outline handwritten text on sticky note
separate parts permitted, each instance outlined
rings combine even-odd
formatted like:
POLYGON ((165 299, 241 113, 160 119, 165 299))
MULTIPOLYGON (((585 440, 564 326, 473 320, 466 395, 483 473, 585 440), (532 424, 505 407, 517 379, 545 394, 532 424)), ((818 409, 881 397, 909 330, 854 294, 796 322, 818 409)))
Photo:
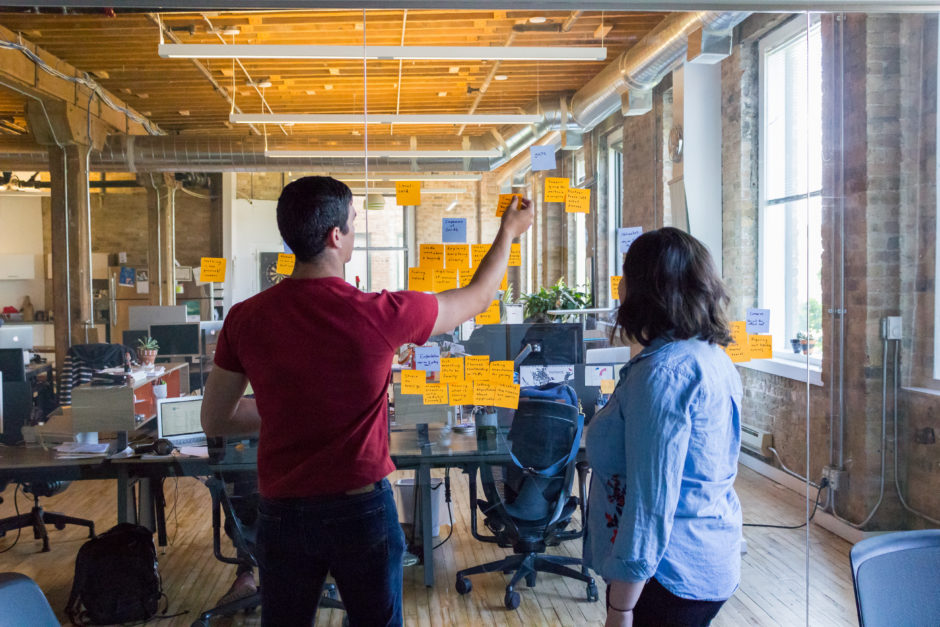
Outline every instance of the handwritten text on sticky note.
POLYGON ((552 170, 556 168, 555 145, 534 145, 530 147, 531 171, 537 171, 552 170))
POLYGON ((200 280, 204 282, 224 282, 226 273, 226 258, 202 257, 200 264, 200 280))
POLYGON ((447 244, 445 247, 445 267, 449 269, 462 270, 470 267, 470 259, 469 246, 465 244, 447 244))
POLYGON ((396 181, 396 204, 403 206, 416 206, 421 204, 421 185, 419 181, 396 181))
POLYGON ((495 386, 495 391, 493 404, 498 407, 513 409, 518 409, 518 405, 520 390, 520 384, 500 384, 495 386))
POLYGON ((590 213, 590 189, 569 188, 567 194, 565 206, 565 211, 569 213, 590 213))
POLYGON ((501 217, 511 204, 514 198, 518 198, 518 202, 521 203, 522 195, 520 194, 499 194, 496 212, 496 217, 501 217))
POLYGON ((466 243, 467 223, 466 218, 442 218, 442 242, 447 243, 466 243))
POLYGON ((487 377, 489 372, 489 355, 469 355, 465 357, 465 378, 469 381, 487 377))
POLYGON ((643 231, 643 227, 626 227, 618 229, 618 254, 625 254, 636 239, 642 235, 643 231))
POLYGON ((746 312, 746 332, 750 334, 767 333, 770 331, 770 309, 749 308, 746 312))
POLYGON ((566 202, 567 194, 570 184, 570 179, 561 177, 548 177, 545 179, 544 196, 544 202, 566 202))
POLYGON ((424 388, 426 384, 426 372, 422 370, 401 370, 401 390, 403 394, 423 394, 424 388))
POLYGON ((481 325, 488 324, 499 324, 500 320, 500 301, 497 300, 493 300, 487 310, 476 316, 476 323, 481 325))
POLYGON ((448 404, 448 385, 441 383, 426 383, 423 394, 423 404, 428 405, 444 405, 448 404))
POLYGON ((427 372, 436 372, 440 371, 440 346, 420 346, 414 348, 415 354, 415 370, 423 370, 427 372))
POLYGON ((443 358, 440 361, 440 381, 443 383, 462 383, 464 380, 464 359, 459 357, 443 358))
POLYGON ((294 254, 280 253, 279 252, 277 261, 276 272, 282 275, 290 275, 293 271, 296 258, 294 254))
POLYGON ((472 267, 476 268, 489 250, 492 244, 475 244, 471 246, 472 267))
POLYGON ((751 359, 773 359, 772 335, 748 335, 748 351, 751 359))
POLYGON ((619 289, 620 284, 622 280, 622 276, 617 276, 615 275, 610 277, 611 300, 620 300, 619 289))
POLYGON ((409 290, 427 292, 433 290, 432 275, 432 271, 425 268, 415 267, 409 268, 409 275, 408 286, 409 290))
POLYGON ((428 269, 444 269, 444 244, 419 244, 419 266, 428 269))

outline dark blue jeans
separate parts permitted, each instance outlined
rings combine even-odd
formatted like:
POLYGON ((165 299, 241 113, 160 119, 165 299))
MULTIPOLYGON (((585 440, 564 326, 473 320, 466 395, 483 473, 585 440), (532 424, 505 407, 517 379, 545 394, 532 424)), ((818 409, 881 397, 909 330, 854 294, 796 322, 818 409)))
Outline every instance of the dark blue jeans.
POLYGON ((383 479, 374 491, 365 494, 303 499, 262 499, 259 506, 258 551, 262 600, 262 625, 273 627, 309 627, 315 616, 321 588, 328 572, 333 574, 351 626, 402 626, 403 555, 405 542, 389 482, 383 479))

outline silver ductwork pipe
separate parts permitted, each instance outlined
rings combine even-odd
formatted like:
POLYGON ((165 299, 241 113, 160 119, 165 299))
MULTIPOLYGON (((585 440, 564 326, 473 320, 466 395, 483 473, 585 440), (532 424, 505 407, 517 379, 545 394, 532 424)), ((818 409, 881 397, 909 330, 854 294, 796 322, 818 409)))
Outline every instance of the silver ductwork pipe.
MULTIPOLYGON (((622 54, 573 95, 556 98, 540 98, 525 108, 525 113, 542 115, 540 123, 505 127, 490 135, 472 139, 473 149, 500 149, 503 155, 491 158, 441 158, 432 160, 403 158, 369 158, 369 172, 492 171, 502 166, 547 134, 560 131, 587 132, 621 107, 621 95, 630 90, 651 90, 681 61, 685 53, 689 35, 700 28, 713 32, 726 32, 749 16, 747 12, 688 12, 670 14, 638 43, 622 54)), ((91 170, 132 172, 189 171, 307 171, 360 172, 364 164, 361 157, 273 158, 265 156, 265 147, 262 141, 170 136, 117 136, 110 136, 102 150, 91 152, 91 170)), ((0 170, 48 169, 47 150, 25 139, 0 139, 0 170)))

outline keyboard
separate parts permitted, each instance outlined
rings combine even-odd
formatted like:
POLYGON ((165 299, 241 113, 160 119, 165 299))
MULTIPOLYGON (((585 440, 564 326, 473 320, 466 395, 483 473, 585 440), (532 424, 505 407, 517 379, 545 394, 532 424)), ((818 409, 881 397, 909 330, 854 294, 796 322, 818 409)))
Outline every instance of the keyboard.
POLYGON ((173 445, 178 448, 184 446, 207 446, 206 435, 194 435, 192 436, 175 436, 170 439, 173 445))

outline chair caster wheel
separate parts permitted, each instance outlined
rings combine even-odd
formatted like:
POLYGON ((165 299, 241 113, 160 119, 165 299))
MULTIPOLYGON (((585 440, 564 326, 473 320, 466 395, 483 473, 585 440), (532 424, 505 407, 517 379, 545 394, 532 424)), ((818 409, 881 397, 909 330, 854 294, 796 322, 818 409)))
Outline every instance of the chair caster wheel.
POLYGON ((593 581, 587 584, 587 600, 590 602, 598 602, 599 598, 598 590, 596 585, 593 581))
POLYGON ((518 608, 521 602, 521 597, 519 593, 515 591, 507 591, 504 600, 504 604, 506 608, 510 610, 514 610, 518 608))
POLYGON ((456 580, 455 588, 459 595, 464 595, 468 593, 472 590, 472 583, 469 579, 462 577, 458 577, 456 580))
POLYGON ((64 530, 66 525, 63 523, 55 523, 54 526, 57 530, 64 530))
POLYGON ((192 623, 191 627, 209 627, 209 625, 208 621, 201 620, 197 620, 192 623))

